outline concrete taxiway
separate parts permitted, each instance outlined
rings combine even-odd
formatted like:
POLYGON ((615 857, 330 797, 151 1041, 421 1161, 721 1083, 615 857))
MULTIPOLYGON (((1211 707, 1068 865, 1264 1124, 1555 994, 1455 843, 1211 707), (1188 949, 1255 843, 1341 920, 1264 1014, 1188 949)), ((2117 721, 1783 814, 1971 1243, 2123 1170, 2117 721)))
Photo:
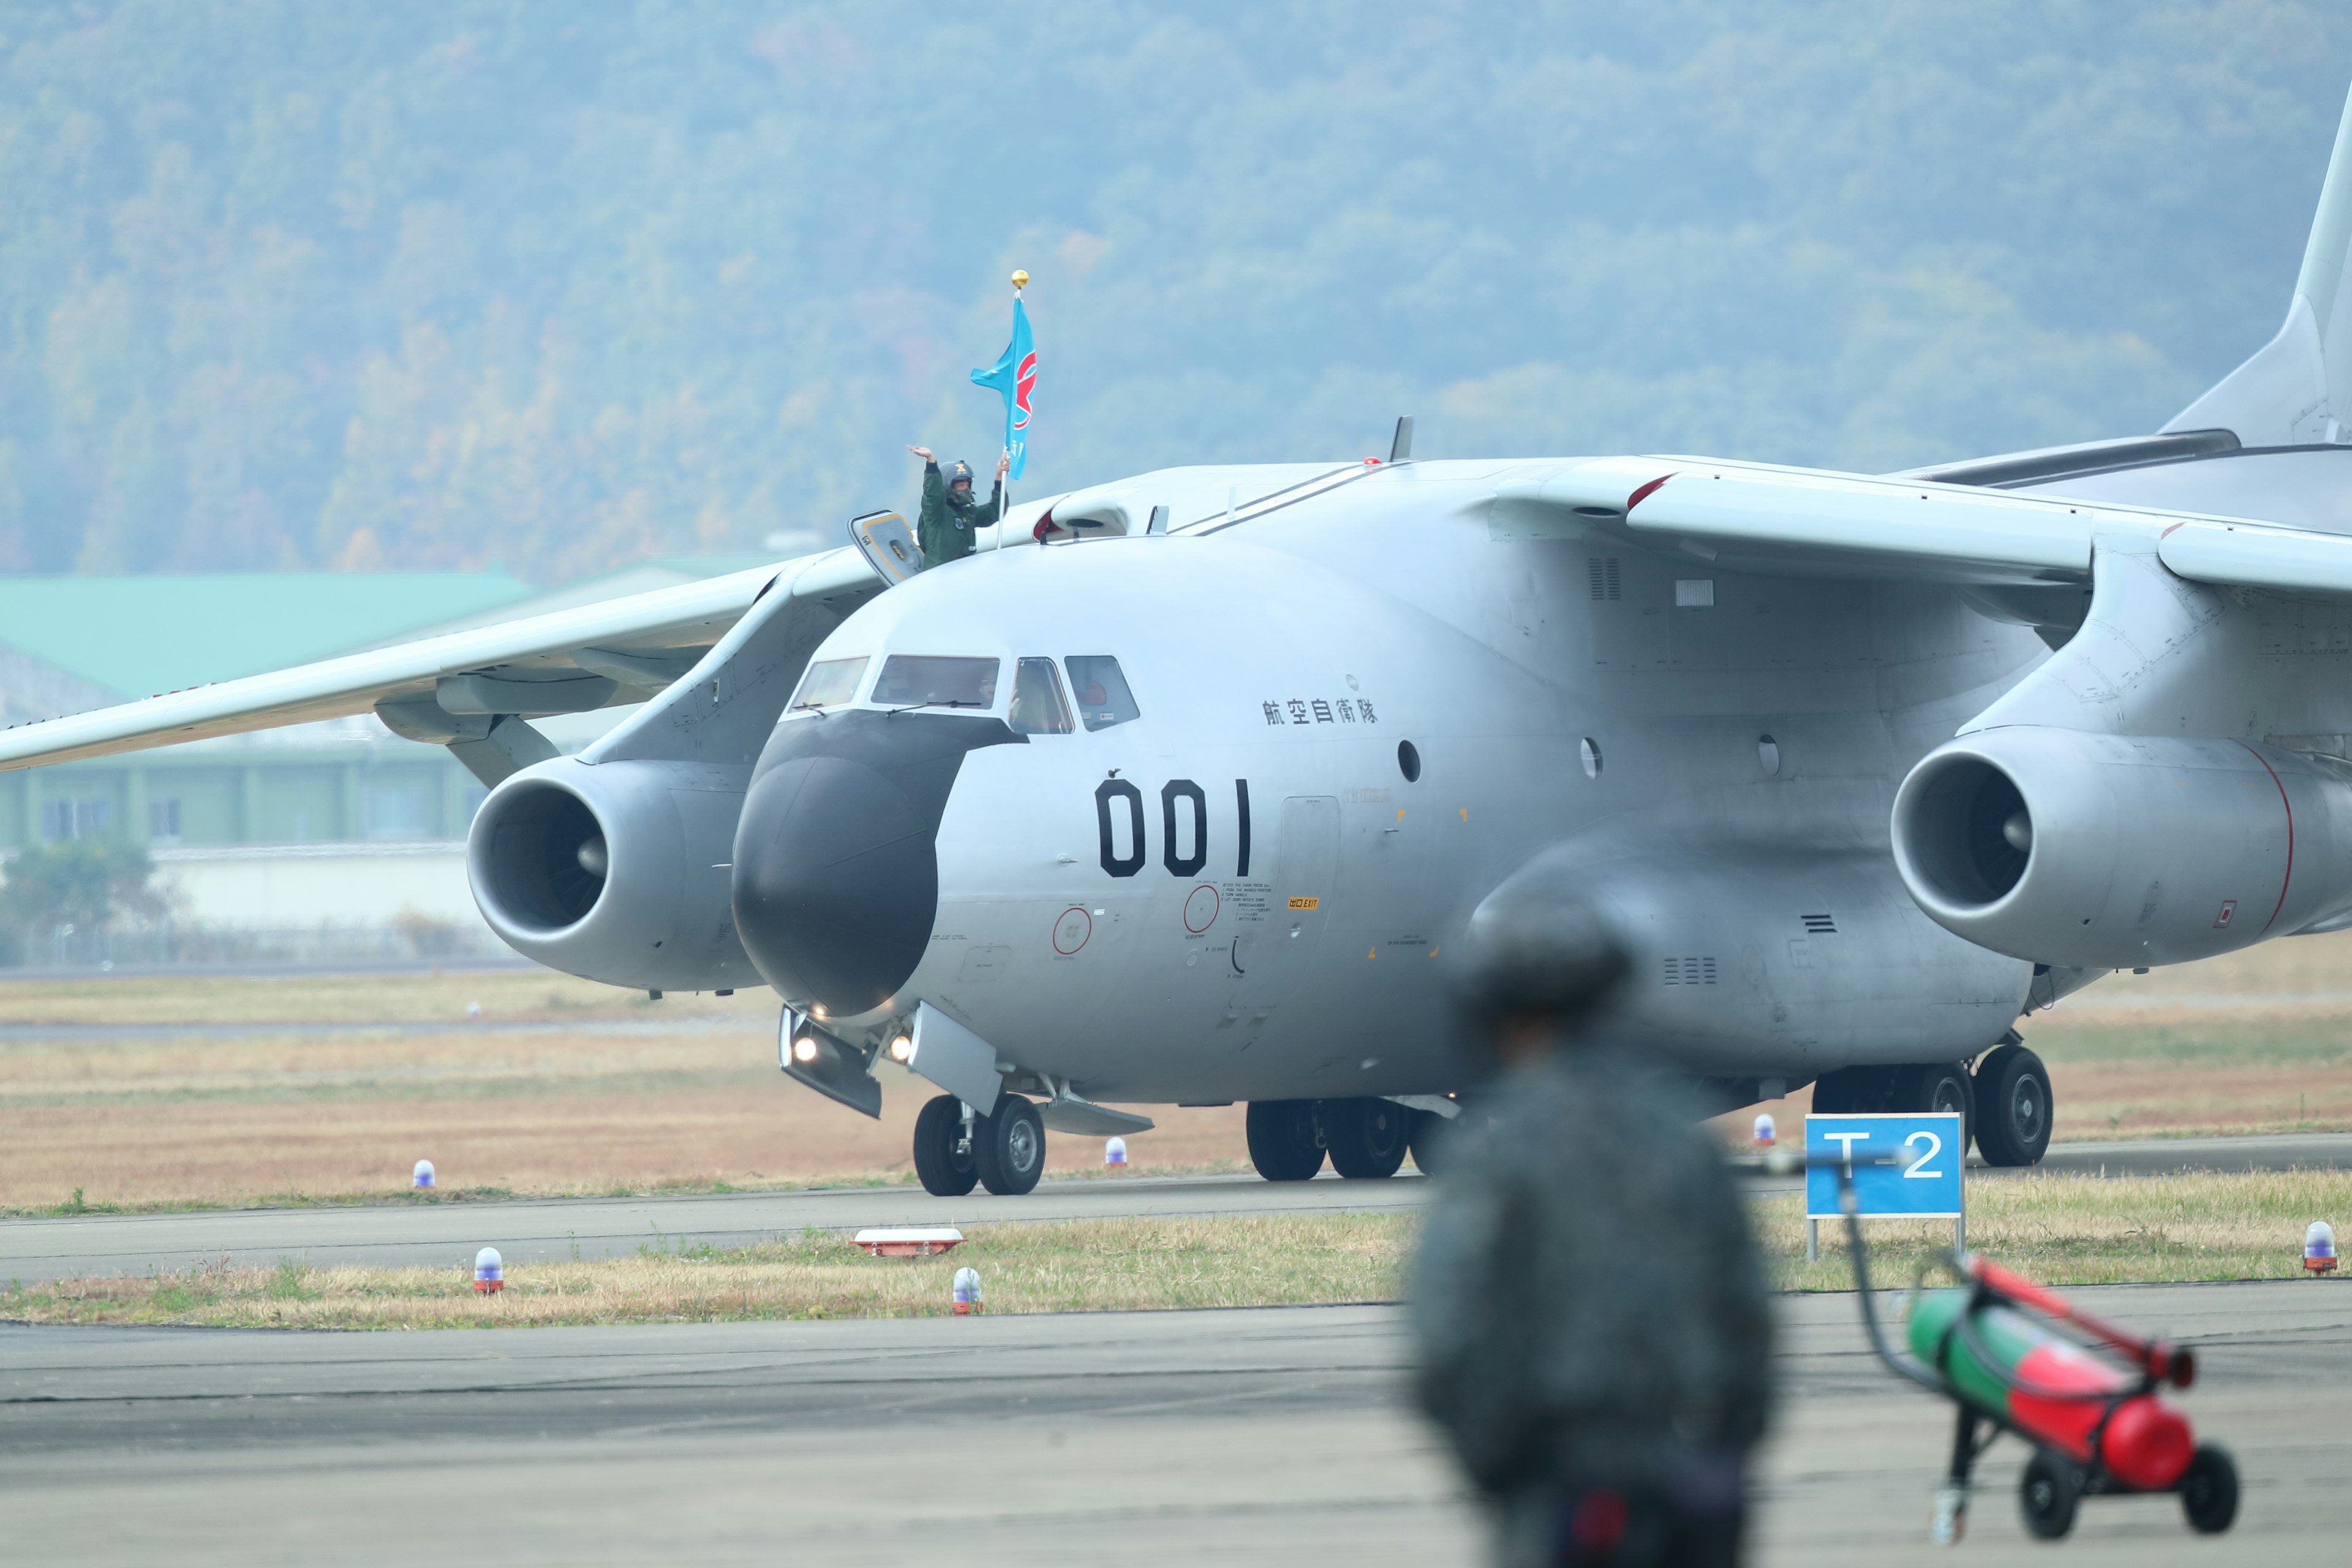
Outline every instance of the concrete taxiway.
MULTIPOLYGON (((1052 1179, 1024 1198, 934 1198, 911 1186, 738 1194, 74 1216, 0 1222, 0 1279, 37 1280, 180 1269, 223 1258, 262 1266, 294 1258, 314 1266, 457 1266, 482 1245, 496 1245, 509 1264, 629 1254, 644 1247, 740 1246, 812 1228, 841 1232, 873 1226, 1118 1217, 1383 1210, 1416 1206, 1426 1199, 1423 1180, 1409 1173, 1387 1181, 1349 1182, 1329 1175, 1306 1184, 1270 1184, 1252 1176, 1052 1179)), ((2041 1168, 2116 1176, 2178 1171, 2352 1167, 2352 1133, 2117 1142, 2054 1146, 2041 1168)), ((1759 1191, 1789 1190, 1793 1181, 1759 1181, 1759 1191)))
MULTIPOLYGON (((1403 1395, 1404 1322, 1398 1308, 1349 1308, 378 1334, 0 1327, 0 1506, 13 1562, 402 1562, 490 1555, 503 1563, 794 1561, 829 1563, 1192 1562, 1466 1563, 1479 1552, 1476 1510, 1403 1395)), ((2087 1500, 2068 1557, 2083 1563, 2340 1562, 2341 1390, 2352 1377, 2352 1286, 2296 1282, 2083 1290, 2094 1310, 2195 1341, 2206 1375, 2182 1401, 2204 1436, 2232 1447, 2246 1478, 2245 1510, 2231 1537, 2191 1537, 2170 1498, 2087 1500)), ((1949 1438, 1943 1407, 1890 1377, 1866 1354, 1851 1295, 1781 1303, 1782 1413, 1761 1469, 1759 1563, 1873 1565, 1922 1556, 1932 1489, 1949 1438)), ((2044 1561, 2019 1526, 2013 1492, 2025 1451, 2006 1442, 1987 1458, 1965 1551, 1976 1562, 2044 1561)))

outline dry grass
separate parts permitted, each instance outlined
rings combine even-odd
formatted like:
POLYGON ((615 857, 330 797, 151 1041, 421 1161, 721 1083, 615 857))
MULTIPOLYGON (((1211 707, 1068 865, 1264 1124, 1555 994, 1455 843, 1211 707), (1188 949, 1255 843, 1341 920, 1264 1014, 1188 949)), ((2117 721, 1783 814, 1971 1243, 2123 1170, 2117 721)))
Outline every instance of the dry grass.
MULTIPOLYGON (((872 1121, 786 1080, 775 1068, 774 998, 768 993, 646 1004, 642 996, 543 973, 202 981, 208 994, 187 1011, 212 1023, 331 1017, 340 985, 373 999, 372 1017, 353 1000, 341 1014, 348 1021, 462 1019, 467 1000, 482 1001, 485 1024, 556 1016, 579 1028, 376 1031, 16 1039, 0 1035, 0 1214, 330 1202, 404 1202, 407 1173, 417 1157, 434 1160, 444 1192, 538 1195, 908 1183, 912 1118, 934 1089, 884 1063, 884 1116, 872 1121)), ((1131 1174, 1244 1168, 1239 1110, 1152 1108, 1160 1130, 1130 1140, 1131 1174)), ((115 997, 118 1022, 153 1023, 162 1001, 143 981, 0 984, 0 1026, 115 997)), ((1049 1168, 1058 1173, 1101 1173, 1101 1140, 1049 1138, 1049 1168)))
MULTIPOLYGON (((409 1165, 433 1159, 446 1191, 538 1195, 908 1182, 911 1120, 930 1088, 886 1065, 884 1117, 873 1122, 786 1081, 774 1068, 774 997, 764 990, 663 1001, 534 969, 442 973, 0 982, 0 1025, 381 1024, 383 1032, 0 1039, 0 1214, 91 1209, 402 1200, 409 1165), (424 1033, 402 1025, 462 1021, 478 1002, 485 1027, 424 1033), (537 1022, 548 1030, 499 1030, 496 1024, 537 1022)), ((2352 1127, 2352 933, 2284 941, 2206 963, 2107 979, 2021 1026, 2053 1068, 2060 1139, 2352 1127)), ((1145 1108, 1160 1127, 1129 1141, 1132 1173, 1246 1170, 1240 1109, 1145 1108)), ((1102 1173, 1100 1140, 1051 1137, 1049 1164, 1056 1173, 1102 1173)), ((1802 1093, 1724 1119, 1738 1138, 1759 1108, 1792 1124, 1810 1101, 1802 1093)))
MULTIPOLYGON (((2117 973, 2019 1023, 2018 1028, 2050 1067, 2055 1102, 2054 1137, 2068 1141, 2352 1129, 2352 931, 2273 942, 2236 954, 2136 975, 2117 973)), ((1811 1107, 1808 1090, 1720 1119, 1727 1136, 1744 1142, 1754 1113, 1766 1110, 1789 1128, 1811 1107)))
MULTIPOLYGON (((505 1290, 487 1299, 472 1290, 468 1258, 442 1268, 311 1268, 289 1258, 270 1268, 220 1267, 139 1278, 87 1279, 0 1290, 0 1318, 34 1321, 383 1329, 947 1315, 955 1269, 979 1269, 990 1312, 1040 1312, 1318 1304, 1396 1299, 1416 1219, 1391 1213, 1102 1220, 973 1226, 957 1251, 933 1259, 871 1259, 840 1237, 814 1233, 740 1249, 694 1247, 614 1259, 510 1266, 505 1290)), ((2037 1174, 1978 1181, 1970 1188, 1969 1245, 2032 1277, 2057 1285, 2298 1277, 2304 1226, 2318 1216, 2352 1224, 2352 1172, 2116 1178, 2037 1174)), ((1842 1229, 1824 1226, 1822 1260, 1803 1262, 1801 1205, 1778 1195, 1755 1205, 1759 1238, 1780 1286, 1794 1291, 1851 1289, 1842 1229)), ((1876 1281, 1902 1285, 1950 1236, 1948 1223, 1873 1222, 1867 1231, 1876 1281)))
POLYGON ((1122 1310, 1313 1304, 1394 1299, 1411 1222, 1394 1214, 1108 1220, 971 1227, 964 1247, 932 1259, 873 1259, 839 1237, 814 1234, 737 1250, 699 1248, 593 1262, 563 1262, 509 1267, 505 1290, 485 1297, 472 1289, 469 1263, 445 1268, 310 1268, 289 1259, 274 1268, 215 1268, 139 1279, 81 1279, 0 1291, 0 1317, 46 1322, 177 1323, 217 1326, 404 1329, 735 1320, 940 1316, 950 1313, 952 1275, 962 1266, 979 1269, 988 1312, 1122 1310))
MULTIPOLYGON (((2315 1218, 2352 1227, 2352 1171, 2295 1171, 2105 1178, 2093 1174, 2036 1173, 1970 1181, 1968 1194, 1968 1245, 2036 1279, 2068 1285, 2299 1278, 2305 1228, 2315 1218)), ((1822 1222, 1821 1262, 1804 1263, 1802 1204, 1793 1194, 1762 1200, 1754 1206, 1759 1237, 1785 1289, 1850 1289, 1853 1280, 1842 1223, 1822 1222)), ((1906 1284, 1929 1254, 1950 1247, 1950 1222, 1866 1221, 1864 1234, 1876 1284, 1906 1284)))
POLYGON ((476 971, 344 974, 306 973, 263 978, 205 973, 0 982, 0 1025, 77 1024, 167 1025, 253 1022, 396 1022, 462 1019, 474 1003, 487 1020, 558 1020, 724 1015, 774 1019, 774 996, 761 987, 723 999, 713 994, 673 993, 657 1004, 645 994, 534 967, 476 971))

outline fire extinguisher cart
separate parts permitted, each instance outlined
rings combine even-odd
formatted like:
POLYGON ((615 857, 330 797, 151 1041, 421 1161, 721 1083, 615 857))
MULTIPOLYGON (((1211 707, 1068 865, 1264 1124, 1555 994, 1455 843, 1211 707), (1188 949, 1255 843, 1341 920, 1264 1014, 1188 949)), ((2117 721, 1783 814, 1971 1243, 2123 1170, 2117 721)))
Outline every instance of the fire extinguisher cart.
POLYGON ((2188 1388, 2196 1375, 2192 1352, 2100 1321, 2049 1289, 1972 1255, 1952 1254, 1947 1263, 1960 1282, 1956 1289, 1915 1292, 1905 1355, 1888 1346, 1876 1314, 1850 1166, 1839 1177, 1864 1322, 1874 1352, 1896 1373, 1951 1400, 1957 1411, 1950 1467, 1938 1494, 1934 1537, 1948 1544, 1961 1534, 1973 1463, 2000 1433, 2012 1433, 2036 1449, 2021 1480, 2020 1502, 2028 1531, 2041 1539, 2056 1540, 2071 1531, 2079 1500, 2085 1496, 2171 1492, 2179 1495, 2189 1526, 2202 1534, 2226 1531, 2235 1521, 2240 1491, 2234 1462, 2218 1445, 2197 1445, 2186 1419, 2158 1397, 2160 1387, 2188 1388))

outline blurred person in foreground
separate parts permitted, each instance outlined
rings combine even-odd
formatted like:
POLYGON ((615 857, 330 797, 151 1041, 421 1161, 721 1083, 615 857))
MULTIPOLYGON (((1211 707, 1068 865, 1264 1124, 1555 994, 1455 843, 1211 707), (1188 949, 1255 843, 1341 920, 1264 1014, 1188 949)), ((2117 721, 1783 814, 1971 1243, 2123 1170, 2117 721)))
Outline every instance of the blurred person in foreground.
POLYGON ((1693 1105, 1654 1066, 1589 1039, 1584 1026, 1626 976, 1626 954, 1590 908, 1568 901, 1525 900, 1474 920, 1457 986, 1472 1058, 1483 1079, 1460 1121, 1412 1268, 1412 1310, 1420 1356, 1415 1392, 1494 1509, 1498 1560, 1509 1564, 1736 1564, 1741 1554, 1747 1458, 1764 1432, 1769 1402, 1770 1319, 1758 1255, 1734 1181, 1693 1105))
POLYGON ((917 528, 918 541, 927 568, 968 556, 976 551, 976 528, 997 521, 1002 516, 1003 482, 1010 465, 1009 454, 1000 458, 995 483, 984 508, 973 495, 973 473, 970 464, 959 460, 944 475, 934 455, 927 447, 910 446, 907 448, 925 462, 917 528))

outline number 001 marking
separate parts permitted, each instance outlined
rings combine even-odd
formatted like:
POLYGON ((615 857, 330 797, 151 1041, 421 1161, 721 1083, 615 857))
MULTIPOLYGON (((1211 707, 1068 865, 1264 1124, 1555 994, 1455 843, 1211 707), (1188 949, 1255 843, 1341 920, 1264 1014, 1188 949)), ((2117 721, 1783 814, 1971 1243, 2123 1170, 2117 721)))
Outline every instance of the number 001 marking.
POLYGON ((1940 1179, 1941 1172, 1923 1168, 1941 1152, 1941 1142, 1939 1134, 1923 1129, 1908 1135, 1905 1141, 1906 1148, 1926 1140, 1929 1148, 1904 1171, 1905 1178, 1940 1179))

